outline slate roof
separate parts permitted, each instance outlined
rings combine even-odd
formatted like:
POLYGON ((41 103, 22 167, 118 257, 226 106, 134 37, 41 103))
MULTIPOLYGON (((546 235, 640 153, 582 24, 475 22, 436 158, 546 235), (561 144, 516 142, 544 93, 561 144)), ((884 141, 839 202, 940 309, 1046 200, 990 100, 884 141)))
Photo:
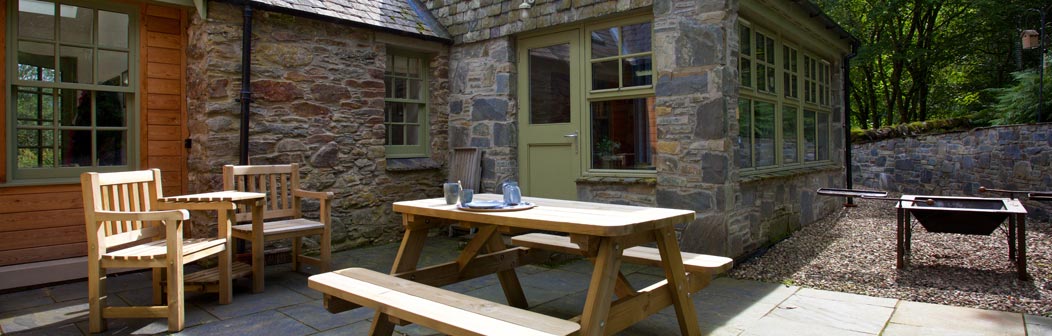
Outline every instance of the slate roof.
POLYGON ((310 14, 407 33, 433 39, 451 40, 451 36, 422 4, 415 0, 252 0, 252 2, 269 6, 310 14))

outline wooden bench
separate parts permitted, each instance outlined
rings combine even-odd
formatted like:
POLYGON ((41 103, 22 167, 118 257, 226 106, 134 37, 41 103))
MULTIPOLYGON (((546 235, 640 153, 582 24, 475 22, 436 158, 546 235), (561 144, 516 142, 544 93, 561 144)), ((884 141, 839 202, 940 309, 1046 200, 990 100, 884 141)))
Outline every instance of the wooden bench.
POLYGON ((576 323, 430 286, 361 268, 350 268, 311 276, 308 287, 326 293, 325 305, 330 311, 337 312, 354 306, 339 301, 348 301, 354 304, 372 308, 391 317, 418 324, 449 335, 568 335, 577 333, 581 326, 576 323))
MULTIPOLYGON (((540 233, 531 233, 513 237, 511 241, 514 245, 525 247, 542 249, 567 254, 584 255, 578 244, 571 242, 569 237, 540 233)), ((733 265, 733 259, 724 257, 699 254, 687 252, 681 252, 685 270, 689 273, 697 273, 713 275, 728 271, 733 265)), ((623 250, 622 259, 626 262, 660 267, 661 261, 659 250, 655 248, 640 246, 636 246, 623 250)))

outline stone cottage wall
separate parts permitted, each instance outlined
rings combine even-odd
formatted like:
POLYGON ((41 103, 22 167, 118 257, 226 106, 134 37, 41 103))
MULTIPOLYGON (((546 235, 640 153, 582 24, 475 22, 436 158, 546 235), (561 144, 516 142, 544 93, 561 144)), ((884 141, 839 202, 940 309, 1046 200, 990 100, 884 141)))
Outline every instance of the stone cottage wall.
MULTIPOLYGON (((642 11, 654 14, 655 74, 658 141, 655 162, 658 171, 655 178, 588 177, 577 182, 579 200, 697 210, 697 221, 679 227, 683 250, 738 257, 784 237, 791 230, 829 214, 839 205, 839 200, 813 197, 815 188, 843 185, 842 131, 831 132, 832 165, 821 169, 807 169, 774 175, 753 176, 742 179, 733 160, 737 123, 737 13, 739 1, 648 0, 634 1, 538 1, 524 18, 517 5, 522 2, 486 0, 472 1, 429 0, 424 3, 453 36, 455 42, 452 53, 451 140, 453 146, 467 145, 484 147, 484 190, 492 190, 501 180, 517 177, 515 120, 517 112, 515 50, 513 34, 617 14, 642 11)), ((833 124, 840 127, 842 111, 835 107, 833 124)), ((840 76, 838 70, 832 85, 839 90, 840 76)))
MULTIPOLYGON (((440 185, 445 175, 442 170, 448 154, 448 56, 444 52, 432 58, 430 79, 431 99, 431 158, 387 161, 384 147, 384 74, 386 45, 375 42, 375 33, 370 30, 259 10, 255 10, 253 21, 252 92, 249 156, 251 164, 300 163, 305 189, 333 192, 333 243, 337 248, 394 241, 400 238, 400 216, 391 212, 391 203, 398 200, 441 196, 440 185)), ((193 143, 188 162, 191 193, 221 189, 221 165, 238 163, 240 105, 237 101, 241 87, 241 7, 212 1, 207 21, 194 17, 190 30, 188 58, 188 107, 190 135, 193 143)), ((304 207, 308 217, 317 217, 317 204, 309 202, 304 207)), ((196 217, 195 222, 214 223, 214 218, 196 217)))
MULTIPOLYGON (((1052 130, 1046 124, 978 128, 970 131, 892 139, 852 146, 853 181, 855 188, 867 188, 911 194, 952 196, 1007 197, 1002 194, 977 192, 980 186, 1002 189, 1052 191, 1052 130)), ((1047 202, 1023 201, 1030 217, 1039 220, 1047 220, 1052 212, 1052 205, 1047 202)))

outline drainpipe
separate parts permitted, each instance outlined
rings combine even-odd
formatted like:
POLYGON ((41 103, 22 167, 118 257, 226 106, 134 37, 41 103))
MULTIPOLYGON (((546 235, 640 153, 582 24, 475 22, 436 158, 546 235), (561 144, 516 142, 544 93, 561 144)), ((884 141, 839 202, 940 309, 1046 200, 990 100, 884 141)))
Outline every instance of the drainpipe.
MULTIPOLYGON (((850 60, 856 56, 859 46, 858 42, 853 41, 851 44, 851 52, 843 57, 842 66, 843 64, 843 74, 844 110, 844 117, 845 155, 846 181, 845 189, 852 189, 853 185, 852 174, 852 158, 851 145, 850 116, 851 112, 850 95, 851 84, 850 79, 850 60)), ((853 201, 853 197, 847 197, 844 207, 852 207, 856 206, 853 201)))
POLYGON ((252 93, 250 85, 251 71, 251 58, 252 12, 251 1, 244 1, 243 20, 242 47, 242 82, 239 100, 241 107, 240 136, 239 153, 239 165, 248 165, 249 122, 250 118, 250 105, 252 98, 252 93))

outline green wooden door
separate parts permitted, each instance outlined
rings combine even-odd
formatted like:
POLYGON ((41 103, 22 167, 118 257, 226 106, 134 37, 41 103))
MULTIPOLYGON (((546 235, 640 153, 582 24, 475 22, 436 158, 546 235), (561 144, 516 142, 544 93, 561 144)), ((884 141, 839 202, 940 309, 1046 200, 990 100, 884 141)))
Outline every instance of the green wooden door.
POLYGON ((579 65, 580 53, 578 29, 519 40, 518 63, 519 82, 518 86, 519 108, 518 120, 519 130, 518 151, 520 182, 524 195, 560 199, 575 200, 577 195, 575 181, 581 175, 580 158, 580 90, 581 70, 579 65))

